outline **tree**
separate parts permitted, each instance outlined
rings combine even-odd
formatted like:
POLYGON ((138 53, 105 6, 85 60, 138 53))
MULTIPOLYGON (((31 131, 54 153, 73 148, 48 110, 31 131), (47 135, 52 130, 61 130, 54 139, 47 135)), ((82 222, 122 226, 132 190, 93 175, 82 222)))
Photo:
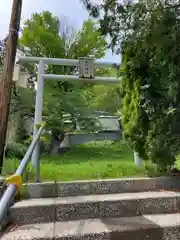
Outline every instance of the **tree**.
MULTIPOLYGON (((97 24, 92 21, 85 21, 81 30, 77 32, 67 21, 58 19, 57 17, 53 17, 51 13, 46 11, 39 14, 36 13, 32 15, 31 19, 27 20, 25 23, 20 41, 21 48, 25 51, 27 55, 43 57, 60 58, 75 58, 87 56, 91 56, 95 58, 102 58, 105 54, 107 44, 103 36, 101 36, 97 29, 97 24)), ((64 138, 66 132, 63 117, 65 114, 69 114, 72 122, 85 118, 89 120, 86 122, 86 126, 91 125, 91 132, 96 125, 91 118, 91 109, 89 109, 83 90, 84 88, 82 85, 78 91, 75 83, 48 81, 45 83, 44 102, 44 117, 49 126, 52 137, 52 151, 56 152, 60 143, 64 138)), ((47 73, 60 74, 76 74, 78 68, 74 67, 49 66, 47 69, 47 73)))
POLYGON ((9 121, 13 123, 15 121, 17 121, 16 124, 17 127, 15 137, 12 139, 15 141, 22 143, 29 137, 29 132, 27 128, 26 127, 26 121, 33 118, 34 114, 35 94, 34 90, 28 88, 16 87, 15 85, 15 89, 13 93, 12 94, 10 108, 9 121))
POLYGON ((180 8, 180 4, 176 1, 168 0, 158 0, 160 1, 153 0, 149 1, 145 0, 136 1, 130 0, 126 1, 110 0, 103 1, 98 3, 93 0, 80 0, 85 7, 89 12, 91 16, 99 20, 100 26, 99 30, 101 31, 102 35, 109 35, 111 39, 110 45, 112 48, 117 47, 119 48, 122 42, 122 40, 127 39, 131 36, 132 32, 134 33, 141 24, 141 30, 144 29, 147 18, 148 14, 153 12, 158 13, 159 10, 166 10, 175 11, 179 13, 180 8))
POLYGON ((143 0, 136 3, 129 1, 126 4, 111 0, 107 1, 103 4, 94 6, 88 0, 84 1, 86 6, 94 16, 100 18, 101 30, 104 35, 109 34, 111 38, 111 45, 115 50, 120 48, 123 56, 122 65, 122 85, 121 85, 123 101, 122 116, 125 137, 134 149, 145 159, 150 159, 157 163, 160 168, 167 169, 167 166, 173 164, 177 155, 180 150, 180 144, 179 123, 180 117, 179 104, 180 96, 179 92, 180 88, 179 79, 180 68, 179 61, 180 59, 179 54, 180 48, 178 40, 180 36, 179 29, 180 25, 179 16, 180 4, 172 4, 172 1, 149 1, 143 0), (105 12, 102 18, 99 14, 100 9, 105 12))
POLYGON ((0 71, 4 70, 3 69, 4 62, 4 58, 5 54, 7 41, 7 36, 5 39, 1 40, 0 41, 0 71))
MULTIPOLYGON (((85 93, 87 97, 89 107, 90 106, 95 110, 105 111, 106 112, 110 114, 117 114, 118 111, 121 107, 120 88, 119 84, 104 84, 102 85, 94 85, 90 88, 85 89, 85 93)), ((101 76, 117 77, 117 71, 115 70, 110 70, 108 69, 103 72, 99 73, 101 74, 101 76)))
MULTIPOLYGON (((15 83, 13 83, 13 87, 11 97, 10 109, 9 116, 9 123, 11 122, 17 121, 17 116, 19 116, 18 119, 18 121, 16 125, 19 130, 16 135, 16 137, 20 142, 22 139, 24 130, 23 129, 24 120, 31 116, 32 118, 34 111, 34 106, 33 108, 34 98, 35 96, 33 91, 29 89, 19 88, 21 87, 16 87, 15 83)), ((3 70, 3 65, 6 48, 7 40, 7 36, 6 38, 0 41, 0 72, 4 71, 3 70)))

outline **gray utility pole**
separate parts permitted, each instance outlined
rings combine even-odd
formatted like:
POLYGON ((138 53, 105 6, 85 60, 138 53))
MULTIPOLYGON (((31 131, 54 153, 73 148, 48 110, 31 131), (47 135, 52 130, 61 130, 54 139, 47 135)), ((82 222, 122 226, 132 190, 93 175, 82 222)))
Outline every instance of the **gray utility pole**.
POLYGON ((8 39, 6 49, 6 54, 4 60, 4 73, 0 80, 0 175, 2 172, 3 162, 4 156, 4 152, 6 139, 6 135, 8 120, 10 101, 11 97, 12 81, 13 74, 15 61, 17 47, 18 37, 21 15, 22 4, 22 0, 14 0, 13 3, 11 16, 11 20, 10 22, 8 39))

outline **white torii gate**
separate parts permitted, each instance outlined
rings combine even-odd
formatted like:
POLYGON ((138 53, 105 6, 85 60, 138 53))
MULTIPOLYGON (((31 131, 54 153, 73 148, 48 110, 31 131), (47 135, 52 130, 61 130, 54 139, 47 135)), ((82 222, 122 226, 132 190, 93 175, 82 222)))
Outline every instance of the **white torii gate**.
MULTIPOLYGON (((43 101, 44 80, 49 79, 47 80, 68 81, 73 81, 71 82, 78 81, 88 83, 101 84, 114 83, 118 83, 119 81, 118 77, 95 77, 95 67, 102 68, 111 68, 120 69, 120 63, 104 61, 102 60, 95 60, 92 58, 87 58, 87 57, 76 59, 62 59, 50 58, 32 57, 20 56, 16 59, 18 64, 29 63, 38 63, 37 91, 36 92, 35 114, 34 121, 34 129, 33 136, 35 136, 37 132, 37 124, 42 121, 43 101), (45 65, 52 65, 73 66, 79 68, 79 76, 68 75, 48 74, 45 73, 45 65)), ((32 159, 32 163, 36 168, 37 175, 36 176, 36 181, 40 180, 40 146, 39 142, 33 152, 32 159)), ((135 161, 136 165, 141 165, 141 161, 135 152, 135 161)))

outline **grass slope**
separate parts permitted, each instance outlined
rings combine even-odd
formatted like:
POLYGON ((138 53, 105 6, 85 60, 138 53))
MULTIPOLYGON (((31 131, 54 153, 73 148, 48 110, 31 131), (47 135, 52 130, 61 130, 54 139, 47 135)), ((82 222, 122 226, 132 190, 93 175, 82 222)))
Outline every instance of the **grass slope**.
MULTIPOLYGON (((124 177, 147 176, 150 171, 151 176, 156 174, 156 170, 155 166, 149 164, 140 168, 134 165, 133 151, 122 142, 118 142, 104 141, 102 142, 93 142, 79 146, 73 147, 72 150, 63 154, 55 156, 45 156, 41 158, 41 180, 52 180, 63 181, 93 179, 116 178, 124 177)), ((8 175, 14 173, 14 169, 18 166, 19 160, 7 159, 4 166, 4 175, 8 175)), ((25 180, 31 181, 35 179, 35 174, 34 170, 30 166, 28 171, 27 169, 25 176, 25 180)))

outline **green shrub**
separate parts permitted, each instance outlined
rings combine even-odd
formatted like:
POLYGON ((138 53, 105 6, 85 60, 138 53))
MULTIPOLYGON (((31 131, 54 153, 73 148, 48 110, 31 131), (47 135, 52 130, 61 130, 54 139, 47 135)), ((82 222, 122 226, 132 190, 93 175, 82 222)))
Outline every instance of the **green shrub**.
POLYGON ((27 146, 24 144, 16 142, 10 142, 7 146, 6 151, 5 153, 6 157, 13 157, 21 159, 23 158, 27 150, 27 146))

